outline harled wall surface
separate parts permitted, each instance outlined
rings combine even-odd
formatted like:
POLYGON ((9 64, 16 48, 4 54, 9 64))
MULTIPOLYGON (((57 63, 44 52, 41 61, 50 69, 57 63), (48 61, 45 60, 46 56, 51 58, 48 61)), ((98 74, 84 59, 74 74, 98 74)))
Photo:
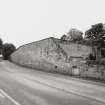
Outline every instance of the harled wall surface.
POLYGON ((79 70, 83 70, 83 66, 81 67, 80 65, 84 65, 85 58, 89 55, 92 51, 91 47, 79 44, 72 43, 70 44, 63 44, 59 42, 56 42, 56 39, 51 37, 52 38, 50 38, 35 42, 24 45, 17 49, 11 56, 11 58, 12 62, 28 67, 29 67, 42 70, 45 71, 57 72, 62 73, 72 74, 72 70, 75 69, 76 71, 75 67, 79 68, 79 70))

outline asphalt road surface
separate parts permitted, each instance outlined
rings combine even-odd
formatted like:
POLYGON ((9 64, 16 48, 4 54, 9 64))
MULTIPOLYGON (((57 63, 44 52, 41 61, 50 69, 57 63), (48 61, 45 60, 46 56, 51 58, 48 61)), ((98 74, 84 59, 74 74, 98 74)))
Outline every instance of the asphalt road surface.
POLYGON ((57 74, 53 74, 36 70, 28 69, 29 68, 20 67, 7 61, 1 61, 0 64, 0 105, 105 105, 105 87, 103 84, 99 83, 92 82, 76 79, 74 79, 68 76, 59 75, 57 74))

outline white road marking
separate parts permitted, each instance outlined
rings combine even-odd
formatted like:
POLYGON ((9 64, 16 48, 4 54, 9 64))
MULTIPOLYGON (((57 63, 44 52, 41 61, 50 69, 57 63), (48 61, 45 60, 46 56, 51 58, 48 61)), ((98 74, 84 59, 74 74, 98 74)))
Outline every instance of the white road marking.
POLYGON ((6 98, 5 97, 4 95, 0 93, 0 97, 2 98, 6 98))
POLYGON ((0 92, 4 95, 3 96, 7 97, 10 101, 16 105, 22 105, 19 103, 10 96, 5 92, 1 89, 0 88, 0 92))

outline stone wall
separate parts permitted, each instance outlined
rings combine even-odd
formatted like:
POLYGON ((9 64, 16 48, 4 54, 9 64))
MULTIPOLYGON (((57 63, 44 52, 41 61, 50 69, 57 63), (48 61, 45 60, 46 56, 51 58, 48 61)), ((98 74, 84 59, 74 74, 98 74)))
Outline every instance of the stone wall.
POLYGON ((11 55, 11 58, 12 62, 28 67, 29 67, 46 71, 57 72, 61 73, 72 74, 73 66, 78 66, 76 67, 80 69, 80 73, 81 71, 82 70, 80 65, 84 65, 83 61, 85 61, 85 58, 92 52, 91 47, 83 45, 73 43, 69 44, 63 44, 58 41, 54 38, 50 38, 39 41, 27 44, 20 47, 11 55))

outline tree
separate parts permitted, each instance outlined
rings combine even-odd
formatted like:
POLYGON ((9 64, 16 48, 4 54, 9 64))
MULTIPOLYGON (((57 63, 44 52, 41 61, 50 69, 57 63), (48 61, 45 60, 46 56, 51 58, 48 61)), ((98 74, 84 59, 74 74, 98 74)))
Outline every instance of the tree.
POLYGON ((89 39, 94 43, 92 44, 99 46, 97 45, 101 44, 101 40, 102 42, 105 32, 105 30, 102 23, 97 23, 99 24, 92 25, 92 26, 89 30, 85 32, 85 37, 89 39), (100 43, 98 43, 99 41, 100 43))
POLYGON ((2 51, 3 43, 2 39, 0 39, 0 54, 2 54, 2 51))
POLYGON ((83 35, 82 37, 83 34, 80 30, 73 28, 72 29, 71 28, 67 34, 67 40, 77 42, 75 41, 79 41, 83 40, 83 35))
MULTIPOLYGON (((105 40, 104 42, 105 38, 104 35, 105 37, 105 31, 102 23, 97 23, 99 24, 92 25, 92 27, 88 30, 85 32, 85 38, 87 38, 90 42, 91 40, 91 44, 93 49, 94 50, 96 46, 96 53, 95 53, 96 57, 97 64, 98 63, 100 63, 101 53, 101 49, 104 44, 105 46, 105 40)), ((97 67, 97 69, 98 69, 98 68, 97 67)), ((95 51, 94 52, 93 50, 94 53, 95 51)))
POLYGON ((5 43, 3 46, 2 51, 2 55, 4 60, 8 60, 9 59, 11 54, 16 50, 16 48, 13 44, 9 43, 5 43))
POLYGON ((80 30, 73 28, 69 30, 70 31, 66 33, 68 34, 62 36, 61 38, 61 42, 67 41, 68 42, 73 41, 74 42, 83 40, 83 35, 82 37, 83 34, 80 30))

